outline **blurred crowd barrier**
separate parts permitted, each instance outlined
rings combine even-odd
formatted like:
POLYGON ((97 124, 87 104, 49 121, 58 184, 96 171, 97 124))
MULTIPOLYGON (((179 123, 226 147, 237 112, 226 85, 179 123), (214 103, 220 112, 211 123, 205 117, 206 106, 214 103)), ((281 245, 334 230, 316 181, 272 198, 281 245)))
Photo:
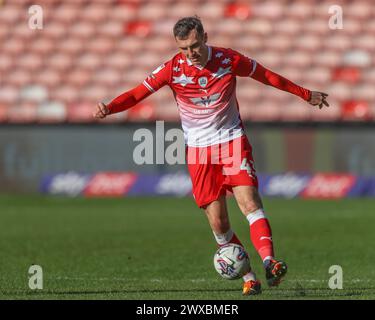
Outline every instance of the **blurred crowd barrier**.
MULTIPOLYGON (((164 140, 169 130, 176 129, 173 123, 165 124, 165 134, 158 132, 154 124, 133 124, 126 125, 106 126, 68 125, 52 126, 6 125, 0 126, 0 192, 37 192, 44 177, 73 172, 79 175, 65 176, 57 181, 69 189, 86 182, 84 177, 90 178, 100 172, 115 173, 114 178, 100 175, 95 180, 96 187, 102 182, 117 185, 121 189, 125 182, 132 183, 133 176, 117 174, 123 172, 154 176, 157 181, 160 175, 169 174, 173 175, 179 172, 186 172, 186 163, 174 162, 167 152, 171 146, 178 148, 172 154, 181 154, 184 162, 185 149, 183 138, 180 142, 164 140), (146 127, 152 139, 139 141, 133 138, 140 128, 144 131, 146 127), (135 155, 150 153, 150 162, 140 163, 135 162, 135 155)), ((325 128, 304 125, 299 127, 281 127, 256 124, 249 127, 246 133, 252 145, 256 171, 260 174, 275 175, 286 172, 292 172, 303 175, 314 175, 320 173, 350 174, 359 177, 375 177, 375 136, 372 128, 333 128, 329 125, 325 128)), ((170 188, 186 188, 186 180, 171 179, 165 184, 170 188)), ((292 178, 289 183, 291 188, 295 185, 292 178)), ((152 179, 148 184, 153 185, 152 179)))

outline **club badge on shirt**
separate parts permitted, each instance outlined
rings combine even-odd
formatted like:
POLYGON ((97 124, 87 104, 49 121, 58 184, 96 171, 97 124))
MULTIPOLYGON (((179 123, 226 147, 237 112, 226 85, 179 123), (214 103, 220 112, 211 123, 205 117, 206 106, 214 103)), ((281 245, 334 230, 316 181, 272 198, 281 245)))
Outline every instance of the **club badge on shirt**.
POLYGON ((198 80, 199 85, 203 88, 205 88, 207 86, 208 82, 208 81, 207 77, 200 77, 198 80))

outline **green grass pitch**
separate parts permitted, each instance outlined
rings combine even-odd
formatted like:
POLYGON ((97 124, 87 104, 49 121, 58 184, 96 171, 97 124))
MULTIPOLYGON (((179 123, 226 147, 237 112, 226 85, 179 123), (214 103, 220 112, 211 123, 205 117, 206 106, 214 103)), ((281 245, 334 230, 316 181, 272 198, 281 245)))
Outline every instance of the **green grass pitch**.
POLYGON ((72 199, 55 197, 31 196, 5 196, 0 196, 0 299, 243 299, 375 299, 375 249, 375 199, 352 199, 336 201, 314 201, 265 199, 265 207, 272 226, 276 255, 288 263, 289 270, 284 282, 277 288, 269 289, 266 285, 261 262, 250 242, 247 222, 232 199, 228 200, 232 226, 250 254, 252 266, 263 284, 263 293, 255 297, 242 297, 241 292, 242 280, 230 281, 221 279, 214 269, 212 261, 216 246, 204 214, 198 209, 191 198, 179 198, 72 199), (33 263, 43 267, 43 290, 33 290, 28 288, 29 268, 33 263), (329 269, 331 265, 340 265, 343 270, 343 289, 330 290, 328 283, 331 276, 329 269))

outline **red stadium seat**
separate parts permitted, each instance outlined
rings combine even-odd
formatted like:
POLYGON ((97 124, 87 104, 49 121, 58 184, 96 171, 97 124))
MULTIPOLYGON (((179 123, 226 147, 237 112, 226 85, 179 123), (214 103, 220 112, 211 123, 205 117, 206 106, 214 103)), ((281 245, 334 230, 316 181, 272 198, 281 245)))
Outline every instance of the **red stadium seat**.
POLYGON ((355 100, 359 100, 374 101, 375 99, 375 92, 373 84, 370 84, 362 82, 354 87, 352 93, 352 98, 355 100))
POLYGON ((113 40, 109 38, 105 37, 101 37, 101 38, 96 37, 86 44, 86 50, 93 52, 100 55, 105 55, 109 53, 113 52, 114 45, 115 45, 113 40))
POLYGON ((152 31, 152 26, 151 22, 147 21, 135 21, 127 23, 124 26, 124 30, 125 34, 130 35, 134 35, 138 37, 146 37, 150 35, 152 31))
POLYGON ((167 9, 168 18, 172 18, 176 21, 182 17, 182 12, 184 16, 192 16, 197 13, 196 12, 196 8, 193 3, 186 1, 185 2, 181 1, 176 1, 176 2, 170 5, 168 11, 167 9))
POLYGON ((288 36, 279 34, 272 37, 268 37, 263 41, 265 50, 268 50, 280 53, 280 52, 284 52, 291 49, 292 43, 292 39, 288 36))
POLYGON ((3 52, 1 53, 0 54, 0 70, 1 74, 6 74, 8 70, 12 69, 14 62, 15 59, 11 55, 4 52, 3 52))
POLYGON ((127 115, 128 120, 133 121, 151 121, 155 120, 155 108, 153 104, 151 104, 149 100, 148 101, 142 102, 137 105, 134 107, 128 110, 128 117, 127 115))
POLYGON ((80 6, 74 3, 71 3, 67 4, 62 4, 53 10, 52 19, 54 21, 59 21, 63 23, 67 23, 72 24, 78 19, 79 13, 81 9, 80 6))
POLYGON ((213 20, 215 21, 222 18, 224 14, 225 10, 223 4, 219 2, 221 1, 215 1, 211 2, 209 1, 202 4, 199 4, 199 15, 205 22, 205 29, 208 31, 211 31, 208 23, 206 23, 208 21, 213 20))
POLYGON ((351 84, 343 82, 334 82, 329 85, 326 89, 327 93, 333 96, 342 101, 346 100, 351 99, 353 90, 353 86, 351 84))
POLYGON ((4 103, 9 105, 11 106, 12 105, 18 100, 19 92, 18 88, 16 86, 7 84, 8 85, 2 86, 0 86, 0 103, 4 103))
POLYGON ((48 28, 43 29, 43 36, 47 37, 45 38, 50 38, 58 40, 63 38, 67 33, 69 30, 63 23, 56 21, 50 21, 49 25, 48 23, 48 28))
POLYGON ((21 55, 17 61, 18 67, 23 68, 26 70, 35 71, 41 68, 43 64, 43 61, 41 56, 37 54, 30 53, 26 53, 26 54, 21 55))
MULTIPOLYGON (((295 48, 299 50, 303 51, 310 55, 311 58, 314 58, 314 52, 318 51, 321 46, 321 39, 318 35, 314 34, 303 34, 298 37, 297 37, 293 40, 295 48)), ((337 60, 334 61, 337 62, 337 60)))
MULTIPOLYGON (((55 49, 56 44, 52 41, 52 39, 44 37, 40 37, 31 43, 29 49, 30 50, 34 53, 41 55, 46 55, 52 53, 55 49)), ((65 49, 66 43, 66 42, 65 42, 64 47, 65 49)))
POLYGON ((7 121, 8 117, 8 107, 9 109, 8 105, 4 104, 5 103, 0 103, 0 123, 3 123, 7 121))
POLYGON ((364 82, 367 83, 372 84, 374 87, 375 83, 375 70, 373 67, 372 69, 366 70, 363 72, 362 77, 364 82))
POLYGON ((304 70, 310 67, 312 61, 312 57, 307 52, 294 50, 288 53, 283 60, 286 65, 290 67, 297 68, 299 71, 300 74, 302 72, 299 70, 304 70))
MULTIPOLYGON (((305 21, 301 27, 303 33, 304 31, 304 34, 310 35, 319 35, 319 37, 324 37, 330 32, 330 28, 327 27, 327 17, 322 18, 316 17, 312 17, 305 21)), ((298 24, 296 20, 295 22, 300 26, 300 22, 298 24)))
POLYGON ((37 104, 33 102, 28 102, 24 102, 18 103, 8 109, 7 118, 8 122, 13 123, 32 123, 37 121, 37 104))
POLYGON ((330 122, 337 121, 341 120, 341 113, 340 102, 333 97, 330 97, 329 101, 330 105, 328 108, 319 109, 318 107, 309 106, 309 107, 311 111, 311 120, 317 122, 330 122))
POLYGON ((114 69, 110 68, 104 68, 102 69, 98 69, 95 73, 92 78, 92 81, 99 85, 100 86, 108 87, 112 87, 114 86, 121 81, 122 75, 119 70, 114 69))
POLYGON ((371 18, 371 15, 373 11, 373 3, 370 1, 356 1, 345 5, 345 9, 349 14, 350 12, 350 16, 358 19, 362 21, 367 20, 365 19, 371 18))
POLYGON ((72 57, 68 54, 58 53, 55 54, 48 57, 47 64, 49 67, 59 71, 65 72, 73 65, 73 61, 72 57))
POLYGON ((58 86, 62 81, 62 75, 56 70, 47 68, 41 71, 35 75, 35 79, 37 83, 42 85, 45 87, 49 88, 58 86))
POLYGON ((298 122, 309 121, 311 118, 311 109, 309 105, 307 104, 302 103, 298 100, 292 99, 284 105, 279 107, 281 107, 281 120, 284 121, 293 121, 298 122))
POLYGON ((61 46, 61 52, 66 54, 69 55, 74 55, 79 53, 86 49, 85 45, 80 38, 76 37, 71 37, 69 38, 64 40, 64 44, 65 45, 61 46))
POLYGON ((367 34, 360 35, 354 38, 353 41, 354 46, 359 48, 367 52, 375 52, 375 46, 374 35, 369 33, 367 34))
POLYGON ((93 25, 98 24, 110 18, 110 7, 104 3, 105 4, 101 4, 100 2, 92 2, 94 3, 90 3, 82 10, 81 8, 79 15, 81 19, 86 21, 92 23, 93 25))
POLYGON ((287 5, 282 3, 282 1, 275 2, 271 2, 268 1, 264 2, 259 2, 253 5, 252 6, 252 14, 255 16, 261 16, 265 18, 266 19, 273 19, 281 21, 284 13, 287 9, 287 5))
POLYGON ((287 16, 293 19, 306 19, 311 17, 313 13, 313 4, 298 1, 294 1, 296 2, 293 2, 288 5, 288 9, 284 12, 287 16))
POLYGON ((90 70, 82 69, 76 69, 71 72, 67 74, 65 79, 67 80, 67 83, 77 89, 79 89, 85 86, 90 82, 92 75, 91 71, 90 70))
POLYGON ((108 89, 100 85, 96 84, 95 85, 91 85, 79 91, 79 96, 82 102, 83 101, 101 101, 111 97, 108 97, 109 93, 108 89))
POLYGON ((78 65, 83 69, 93 70, 97 69, 102 62, 101 58, 97 55, 93 53, 89 52, 85 52, 85 53, 77 58, 76 63, 78 65))
POLYGON ((74 87, 70 85, 63 85, 56 87, 49 92, 49 96, 52 101, 57 101, 65 103, 63 104, 68 104, 77 101, 79 96, 79 91, 78 93, 77 87, 74 87))
POLYGON ((300 23, 298 23, 298 21, 290 19, 282 19, 277 22, 277 28, 276 32, 282 34, 294 36, 298 34, 299 34, 300 31, 302 27, 300 23))
POLYGON ((111 12, 111 20, 115 21, 124 22, 129 22, 134 20, 134 18, 138 16, 138 10, 139 10, 138 6, 130 4, 125 4, 124 2, 124 4, 113 6, 111 12))
POLYGON ((109 38, 113 39, 117 42, 119 38, 123 37, 123 24, 118 21, 114 21, 110 20, 105 23, 102 24, 97 30, 97 34, 101 37, 109 38))
POLYGON ((160 102, 155 109, 155 119, 159 120, 168 121, 179 121, 180 119, 178 111, 176 104, 169 99, 165 99, 160 102))
POLYGON ((360 80, 361 74, 360 70, 358 68, 354 67, 338 67, 333 70, 332 75, 332 80, 337 81, 344 81, 350 83, 356 83, 360 80))
POLYGON ((7 83, 11 85, 16 85, 14 86, 21 87, 27 85, 31 83, 31 73, 24 69, 18 69, 14 70, 10 73, 9 74, 7 78, 7 83))
POLYGON ((373 115, 371 114, 371 110, 369 105, 367 101, 347 101, 342 104, 342 119, 344 120, 359 121, 367 121, 372 119, 373 115))
POLYGON ((347 34, 340 35, 332 34, 331 36, 327 37, 326 41, 324 43, 324 47, 328 50, 332 50, 342 52, 346 51, 350 49, 352 45, 352 38, 347 34))
POLYGON ((95 109, 95 104, 93 103, 84 102, 82 103, 72 103, 67 105, 67 121, 71 123, 76 123, 76 122, 80 123, 87 122, 94 122, 95 120, 93 117, 93 113, 95 109))
POLYGON ((331 77, 331 73, 329 69, 321 67, 316 67, 314 68, 308 69, 304 72, 303 73, 303 78, 305 81, 313 83, 318 86, 325 86, 325 85, 330 83, 331 77))
POLYGON ((25 43, 22 39, 18 38, 13 38, 9 39, 3 43, 2 44, 2 50, 1 48, 2 53, 4 53, 8 54, 12 56, 17 56, 21 54, 25 49, 25 43))
POLYGON ((164 3, 159 1, 157 2, 150 2, 140 7, 138 12, 139 16, 148 21, 158 21, 163 19, 167 16, 168 12, 168 9, 171 9, 164 3))
POLYGON ((95 119, 92 121, 96 121, 100 123, 120 123, 125 122, 127 121, 128 113, 129 112, 122 112, 114 114, 113 114, 105 118, 100 120, 95 120, 95 119))
POLYGON ((114 51, 114 52, 108 55, 107 59, 106 60, 105 58, 104 65, 115 69, 124 72, 127 67, 131 66, 132 59, 131 56, 126 53, 122 53, 117 50, 114 51))
POLYGON ((244 20, 248 19, 251 15, 252 11, 250 5, 246 3, 231 3, 226 6, 224 13, 225 18, 226 17, 235 18, 240 20, 244 20))
POLYGON ((69 29, 70 36, 78 37, 82 39, 88 39, 92 37, 95 33, 95 25, 89 22, 85 21, 81 21, 76 23, 69 29))
POLYGON ((334 68, 335 67, 339 64, 341 55, 337 52, 333 51, 318 51, 320 52, 316 52, 313 56, 313 63, 314 63, 320 67, 334 68))
POLYGON ((0 4, 0 19, 1 21, 6 23, 9 25, 14 25, 17 21, 18 19, 22 17, 22 12, 18 6, 15 6, 11 4, 5 6, 0 4))

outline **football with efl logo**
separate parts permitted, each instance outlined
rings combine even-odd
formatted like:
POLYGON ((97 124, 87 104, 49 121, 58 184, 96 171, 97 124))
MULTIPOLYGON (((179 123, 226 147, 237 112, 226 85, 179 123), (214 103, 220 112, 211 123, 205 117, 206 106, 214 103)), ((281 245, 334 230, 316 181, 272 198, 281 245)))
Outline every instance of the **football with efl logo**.
POLYGON ((232 280, 239 279, 250 271, 250 261, 249 257, 247 253, 243 247, 237 244, 230 243, 219 248, 216 252, 214 256, 214 266, 216 271, 225 279, 232 280))

